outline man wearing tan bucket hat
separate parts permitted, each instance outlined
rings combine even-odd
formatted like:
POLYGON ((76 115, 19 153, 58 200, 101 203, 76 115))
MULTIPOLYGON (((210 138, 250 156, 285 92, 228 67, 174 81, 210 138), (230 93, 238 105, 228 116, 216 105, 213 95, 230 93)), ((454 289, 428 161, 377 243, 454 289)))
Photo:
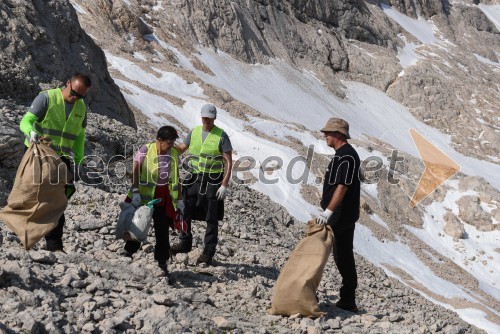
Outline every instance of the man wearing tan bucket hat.
POLYGON ((352 312, 358 312, 355 300, 355 291, 357 287, 357 276, 353 252, 353 242, 355 223, 359 217, 360 191, 359 171, 360 161, 357 151, 346 141, 350 138, 349 125, 345 120, 337 118, 330 118, 321 132, 323 132, 327 145, 335 150, 335 155, 329 164, 325 176, 321 206, 324 211, 316 219, 317 223, 330 225, 334 233, 334 239, 333 254, 336 265, 342 277, 342 283, 339 300, 335 305, 340 308, 352 312))

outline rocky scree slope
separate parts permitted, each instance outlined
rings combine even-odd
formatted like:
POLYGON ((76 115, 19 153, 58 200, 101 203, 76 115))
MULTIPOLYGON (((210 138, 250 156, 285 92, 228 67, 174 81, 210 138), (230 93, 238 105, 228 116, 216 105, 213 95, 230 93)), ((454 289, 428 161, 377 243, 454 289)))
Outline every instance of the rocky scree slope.
MULTIPOLYGON (((285 210, 266 197, 244 186, 233 187, 227 202, 227 215, 220 228, 220 242, 213 267, 193 265, 202 250, 204 223, 196 222, 194 226, 194 250, 188 254, 179 254, 168 263, 174 283, 169 286, 163 278, 155 276, 156 265, 153 259, 154 237, 152 233, 132 260, 118 255, 125 242, 115 239, 114 230, 119 212, 118 202, 124 198, 122 194, 108 192, 78 183, 78 189, 67 210, 67 228, 65 234, 65 247, 67 254, 42 251, 43 241, 29 252, 22 250, 17 238, 1 224, 0 235, 3 240, 0 262, 0 333, 11 333, 25 331, 36 333, 144 333, 148 332, 165 333, 179 332, 192 333, 287 333, 291 332, 314 333, 474 333, 482 332, 458 318, 456 314, 432 303, 356 255, 359 277, 358 303, 362 311, 357 315, 335 308, 340 277, 330 258, 317 296, 326 316, 318 319, 272 316, 267 314, 275 281, 290 252, 304 234, 304 224, 296 224, 285 210)), ((177 240, 174 234, 170 242, 177 240)))

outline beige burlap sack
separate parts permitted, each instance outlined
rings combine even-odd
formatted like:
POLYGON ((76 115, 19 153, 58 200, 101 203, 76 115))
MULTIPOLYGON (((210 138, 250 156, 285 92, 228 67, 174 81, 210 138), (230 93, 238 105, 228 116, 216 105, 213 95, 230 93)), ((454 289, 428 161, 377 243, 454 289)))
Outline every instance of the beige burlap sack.
POLYGON ((18 168, 13 188, 8 198, 6 207, 0 211, 0 218, 20 239, 25 249, 29 249, 56 226, 67 205, 67 200, 64 189, 68 179, 68 168, 55 151, 46 144, 32 144, 26 152, 18 168))
POLYGON ((325 266, 332 248, 333 240, 333 232, 329 226, 319 225, 313 220, 307 223, 307 236, 301 240, 295 248, 287 262, 281 271, 275 285, 272 300, 272 306, 268 313, 276 315, 284 315, 288 316, 299 313, 305 316, 319 317, 324 314, 319 307, 316 295, 316 291, 320 283, 325 266))

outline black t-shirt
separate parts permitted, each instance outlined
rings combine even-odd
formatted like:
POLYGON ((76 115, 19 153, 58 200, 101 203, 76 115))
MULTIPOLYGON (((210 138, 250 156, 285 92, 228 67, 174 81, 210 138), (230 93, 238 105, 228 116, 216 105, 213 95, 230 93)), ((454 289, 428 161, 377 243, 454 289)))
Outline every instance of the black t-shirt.
POLYGON ((332 215, 329 222, 333 225, 334 229, 343 226, 348 226, 356 222, 359 218, 360 192, 360 187, 359 172, 360 160, 358 154, 350 144, 346 144, 337 150, 334 157, 331 161, 325 174, 325 179, 323 187, 323 193, 321 202, 321 206, 324 210, 328 205, 338 184, 343 184, 349 186, 342 202, 332 215))

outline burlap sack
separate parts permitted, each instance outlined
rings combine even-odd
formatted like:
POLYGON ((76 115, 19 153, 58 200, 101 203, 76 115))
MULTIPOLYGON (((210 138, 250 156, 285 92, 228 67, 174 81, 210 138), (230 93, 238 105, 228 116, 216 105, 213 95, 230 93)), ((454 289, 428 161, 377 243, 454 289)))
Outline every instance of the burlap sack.
POLYGON ((272 300, 272 304, 269 314, 288 316, 299 313, 305 316, 319 317, 324 314, 319 307, 316 295, 316 291, 320 283, 325 266, 332 248, 333 240, 333 232, 329 226, 319 225, 313 220, 307 223, 306 237, 302 239, 295 248, 287 262, 281 271, 275 285, 272 300))
POLYGON ((46 144, 32 144, 26 152, 18 168, 13 188, 8 198, 7 205, 0 213, 0 218, 20 239, 25 249, 29 249, 56 226, 67 205, 64 187, 68 179, 68 168, 55 151, 46 144))

